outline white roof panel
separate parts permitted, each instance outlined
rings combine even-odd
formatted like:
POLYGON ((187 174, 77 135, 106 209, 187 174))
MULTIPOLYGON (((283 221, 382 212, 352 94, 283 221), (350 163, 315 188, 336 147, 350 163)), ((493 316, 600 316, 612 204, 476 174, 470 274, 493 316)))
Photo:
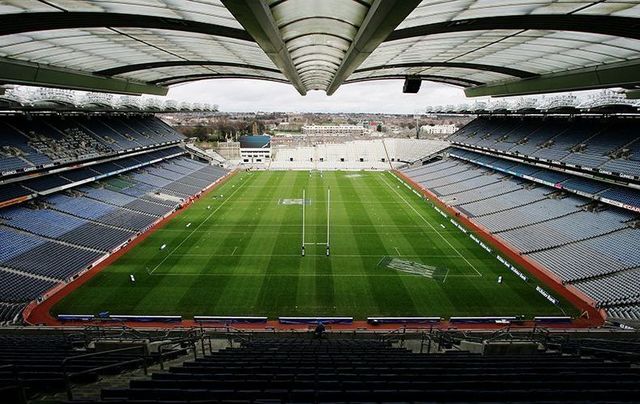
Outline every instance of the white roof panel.
MULTIPOLYGON (((372 51, 367 51, 346 81, 411 76, 443 78, 453 83, 492 84, 520 78, 541 76, 588 67, 640 61, 640 34, 635 28, 640 20, 640 0, 581 1, 577 0, 423 0, 411 11, 390 36, 372 51)), ((0 57, 7 61, 32 62, 40 65, 149 83, 177 82, 181 78, 238 76, 283 81, 292 76, 245 31, 242 21, 238 21, 221 0, 0 0, 0 17, 6 17, 0 29, 0 57), (115 14, 128 16, 121 27, 115 14)), ((280 40, 297 76, 307 89, 325 90, 344 70, 345 59, 380 5, 372 0, 260 0, 280 40)))

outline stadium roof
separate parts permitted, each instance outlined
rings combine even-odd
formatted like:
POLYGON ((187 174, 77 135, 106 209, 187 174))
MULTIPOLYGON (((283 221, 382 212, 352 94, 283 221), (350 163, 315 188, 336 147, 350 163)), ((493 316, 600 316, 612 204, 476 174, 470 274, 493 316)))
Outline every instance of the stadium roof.
POLYGON ((464 87, 468 96, 527 94, 618 86, 636 89, 640 83, 640 1, 516 0, 116 0, 0 0, 0 83, 17 83, 133 94, 165 94, 168 86, 195 80, 215 78, 249 78, 290 83, 303 95, 310 90, 325 90, 330 95, 343 83, 412 76, 464 87))

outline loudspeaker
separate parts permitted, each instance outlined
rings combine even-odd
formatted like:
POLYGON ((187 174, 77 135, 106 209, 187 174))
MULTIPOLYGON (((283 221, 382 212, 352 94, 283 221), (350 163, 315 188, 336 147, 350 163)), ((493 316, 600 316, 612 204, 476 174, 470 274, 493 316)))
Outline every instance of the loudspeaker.
POLYGON ((403 88, 403 93, 418 93, 419 90, 421 85, 421 79, 417 78, 411 78, 407 77, 405 80, 403 88))

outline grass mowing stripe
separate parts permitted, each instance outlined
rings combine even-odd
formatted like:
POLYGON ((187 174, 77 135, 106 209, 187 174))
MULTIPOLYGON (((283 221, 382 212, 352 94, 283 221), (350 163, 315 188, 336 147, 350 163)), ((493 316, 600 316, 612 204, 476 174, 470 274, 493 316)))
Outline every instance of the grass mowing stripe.
POLYGON ((265 315, 271 318, 279 316, 348 315, 360 319, 375 315, 400 316, 438 315, 446 317, 453 315, 560 315, 562 311, 501 265, 460 231, 448 225, 435 211, 404 187, 388 187, 397 184, 388 173, 362 172, 358 178, 350 178, 347 172, 325 172, 322 177, 304 172, 267 172, 240 172, 214 192, 199 199, 129 252, 66 297, 53 308, 52 313, 80 314, 106 311, 130 314, 178 314, 188 319, 193 315, 265 315), (326 258, 324 245, 308 245, 306 258, 300 257, 301 206, 278 203, 285 199, 299 199, 301 188, 307 189, 311 202, 308 219, 309 241, 324 243, 326 239, 326 189, 331 186, 331 256, 326 258), (438 278, 430 278, 379 265, 384 256, 403 260, 409 265, 420 264, 442 268, 438 278), (164 243, 171 248, 183 242, 167 259, 168 250, 159 251, 158 246, 164 243), (407 202, 438 229, 433 229, 423 223, 407 202), (458 254, 462 254, 485 277, 478 276, 458 254), (146 273, 166 257, 165 261, 151 276, 146 273), (209 206, 220 209, 207 220, 209 206), (128 275, 136 273, 136 283, 131 282, 128 275), (497 285, 497 276, 503 276, 504 283, 497 285), (438 228, 440 221, 447 225, 447 230, 438 228), (442 238, 447 239, 458 251, 451 248, 442 238))
MULTIPOLYGON (((296 241, 300 234, 291 235, 282 233, 278 230, 269 231, 275 236, 269 240, 262 247, 271 252, 266 263, 264 272, 258 275, 263 280, 257 294, 254 312, 264 311, 271 312, 282 308, 286 310, 293 310, 296 305, 296 294, 299 280, 296 275, 287 277, 278 277, 278 272, 284 265, 288 268, 296 266, 299 254, 294 257, 286 258, 286 266, 281 257, 276 256, 273 252, 285 250, 300 251, 296 241)), ((266 212, 261 218, 282 224, 289 215, 292 220, 301 220, 301 216, 297 215, 300 205, 269 205, 270 215, 266 212), (289 212, 292 210, 297 213, 289 212)), ((276 191, 279 194, 285 193, 288 188, 302 188, 305 182, 298 175, 293 181, 293 186, 283 179, 288 176, 282 176, 276 191)), ((271 199, 280 196, 274 192, 271 199)))
POLYGON ((227 198, 214 210, 200 223, 195 227, 193 231, 182 240, 163 260, 150 271, 151 275, 160 266, 178 249, 202 226, 220 209, 224 206, 226 202, 230 200, 244 185, 247 182, 244 182, 227 198))
MULTIPOLYGON (((418 311, 405 285, 400 277, 398 271, 391 271, 394 276, 386 278, 381 282, 381 278, 371 277, 366 278, 378 308, 384 307, 390 290, 392 291, 397 306, 396 310, 406 310, 414 312, 418 311)), ((390 255, 386 245, 382 234, 378 233, 367 238, 356 238, 356 244, 361 251, 378 251, 380 255, 390 255)), ((371 211, 355 204, 351 203, 347 212, 352 214, 349 215, 349 219, 353 219, 356 213, 360 213, 360 220, 373 225, 374 219, 371 215, 371 211)), ((366 194, 370 196, 376 192, 370 188, 375 182, 372 175, 367 175, 365 179, 368 186, 366 194)), ((355 186, 350 191, 356 199, 362 200, 364 192, 360 192, 355 186)), ((376 219, 376 222, 381 221, 376 219)))
POLYGON ((466 257, 462 255, 458 249, 451 244, 449 240, 442 235, 429 221, 425 219, 419 211, 410 203, 395 189, 385 179, 381 177, 382 182, 383 182, 401 198, 405 203, 408 206, 426 223, 455 251, 478 275, 482 276, 482 273, 472 264, 468 261, 466 257))

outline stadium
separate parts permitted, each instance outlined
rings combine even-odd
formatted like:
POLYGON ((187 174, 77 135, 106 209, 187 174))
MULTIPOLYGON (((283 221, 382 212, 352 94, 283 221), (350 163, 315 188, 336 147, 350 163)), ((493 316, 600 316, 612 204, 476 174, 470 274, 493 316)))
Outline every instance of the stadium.
MULTIPOLYGON (((640 1, 518 0, 505 1, 363 0, 0 0, 0 403, 431 402, 639 402, 640 385, 640 1), (393 81, 406 98, 418 93, 424 81, 461 89, 470 102, 444 106, 415 105, 416 114, 272 114, 260 122, 220 111, 226 106, 168 99, 169 91, 188 83, 225 79, 278 83, 304 96, 319 91, 335 98, 343 86, 393 81), (188 134, 217 119, 226 125, 230 117, 251 124, 211 142, 188 134), (419 119, 432 123, 421 130, 419 119)), ((367 93, 359 98, 367 110, 367 93)))

